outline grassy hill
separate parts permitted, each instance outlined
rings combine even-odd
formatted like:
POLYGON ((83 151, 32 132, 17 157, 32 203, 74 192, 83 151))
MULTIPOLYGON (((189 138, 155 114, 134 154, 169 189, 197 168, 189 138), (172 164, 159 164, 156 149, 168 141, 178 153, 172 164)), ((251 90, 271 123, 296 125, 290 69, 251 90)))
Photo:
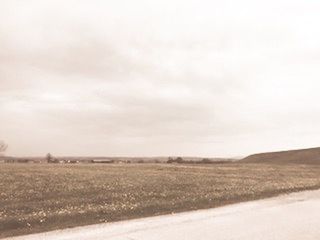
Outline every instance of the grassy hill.
POLYGON ((241 162, 256 163, 282 163, 286 164, 287 163, 308 164, 320 164, 320 148, 309 148, 311 149, 292 150, 288 151, 274 152, 255 154, 249 156, 241 160, 241 162))

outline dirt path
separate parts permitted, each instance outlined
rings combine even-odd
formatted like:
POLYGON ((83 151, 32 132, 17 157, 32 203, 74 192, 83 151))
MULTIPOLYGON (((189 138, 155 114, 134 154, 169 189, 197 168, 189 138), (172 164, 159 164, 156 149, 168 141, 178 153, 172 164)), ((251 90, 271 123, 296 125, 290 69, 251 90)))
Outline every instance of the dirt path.
POLYGON ((104 240, 108 239, 113 240, 190 240, 246 240, 250 239, 269 240, 273 239, 282 240, 318 240, 320 236, 320 190, 316 191, 309 191, 291 194, 269 199, 237 204, 208 210, 203 210, 172 215, 161 216, 121 222, 115 223, 94 225, 44 233, 12 238, 6 238, 12 240, 69 240, 73 239, 82 240, 104 240))

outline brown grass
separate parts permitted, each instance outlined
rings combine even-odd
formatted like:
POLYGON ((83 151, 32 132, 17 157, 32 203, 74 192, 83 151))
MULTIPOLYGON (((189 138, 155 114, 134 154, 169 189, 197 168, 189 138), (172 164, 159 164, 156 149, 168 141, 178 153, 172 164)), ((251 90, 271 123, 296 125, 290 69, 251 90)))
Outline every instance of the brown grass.
POLYGON ((263 164, 267 163, 272 164, 272 163, 283 164, 293 163, 298 164, 314 164, 312 165, 320 164, 320 148, 312 148, 308 149, 304 149, 285 151, 277 152, 273 152, 254 154, 247 157, 241 160, 242 162, 251 163, 263 163, 263 164))
POLYGON ((225 204, 256 199, 299 190, 320 188, 320 166, 294 165, 236 164, 199 165, 193 166, 156 164, 71 165, 27 164, 0 164, 0 237, 12 236, 75 226, 171 213, 176 212, 220 206, 225 204))

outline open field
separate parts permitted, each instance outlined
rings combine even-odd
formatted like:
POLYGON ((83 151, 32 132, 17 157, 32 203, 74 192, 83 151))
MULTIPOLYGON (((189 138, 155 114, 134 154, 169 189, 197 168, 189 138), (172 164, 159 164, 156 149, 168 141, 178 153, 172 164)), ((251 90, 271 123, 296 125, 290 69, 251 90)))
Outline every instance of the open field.
POLYGON ((202 165, 139 164, 79 165, 23 164, 0 164, 0 237, 38 232, 80 225, 113 221, 198 209, 220 206, 226 204, 273 196, 278 194, 307 189, 315 189, 320 188, 320 166, 291 164, 285 165, 249 164, 232 163, 228 164, 202 165))
POLYGON ((164 215, 110 223, 104 223, 52 231, 41 233, 20 236, 6 239, 7 240, 121 240, 213 240, 302 240, 318 240, 320 235, 320 190, 314 190, 292 193, 270 198, 257 200, 229 205, 215 208, 179 213, 172 215, 164 215))

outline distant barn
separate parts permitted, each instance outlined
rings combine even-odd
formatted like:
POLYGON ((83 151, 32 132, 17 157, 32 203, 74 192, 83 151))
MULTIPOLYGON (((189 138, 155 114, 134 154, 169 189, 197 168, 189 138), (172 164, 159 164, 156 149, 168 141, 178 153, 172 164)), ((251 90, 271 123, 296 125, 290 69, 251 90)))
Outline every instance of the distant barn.
POLYGON ((5 159, 5 163, 31 163, 31 160, 29 159, 13 158, 8 158, 10 159, 5 159))
POLYGON ((95 163, 102 163, 107 164, 114 163, 114 160, 108 159, 94 159, 90 162, 95 163))

